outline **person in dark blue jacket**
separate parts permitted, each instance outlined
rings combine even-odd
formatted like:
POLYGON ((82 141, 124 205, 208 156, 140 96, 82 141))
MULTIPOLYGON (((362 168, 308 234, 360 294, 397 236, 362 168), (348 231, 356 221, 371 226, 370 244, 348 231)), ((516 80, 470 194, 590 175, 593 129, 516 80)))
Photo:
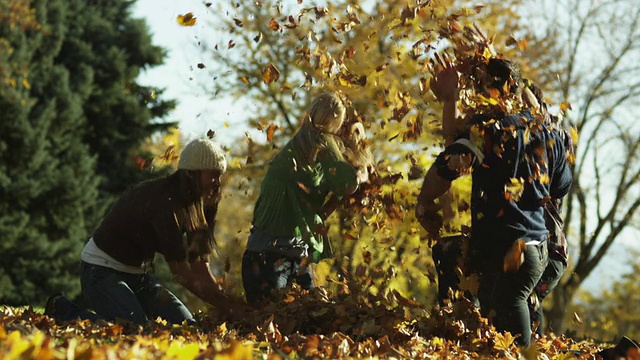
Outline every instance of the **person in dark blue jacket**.
MULTIPOLYGON (((465 132, 440 153, 426 175, 417 201, 416 217, 433 238, 438 239, 442 221, 436 200, 450 189, 451 182, 467 172, 472 172, 472 187, 471 202, 472 230, 470 243, 471 265, 480 274, 480 287, 478 297, 483 314, 491 318, 497 329, 518 335, 518 344, 528 347, 531 337, 531 324, 527 300, 541 277, 547 262, 547 231, 543 206, 552 198, 561 198, 568 193, 572 180, 563 145, 558 132, 539 119, 524 105, 519 112, 511 114, 498 111, 488 111, 471 116, 465 132)), ((520 98, 524 85, 517 66, 508 60, 493 58, 486 64, 477 90, 488 95, 498 91, 505 98, 520 98)), ((451 65, 438 75, 433 92, 444 102, 443 125, 455 123, 459 115, 456 105, 459 90, 457 70, 451 65)))

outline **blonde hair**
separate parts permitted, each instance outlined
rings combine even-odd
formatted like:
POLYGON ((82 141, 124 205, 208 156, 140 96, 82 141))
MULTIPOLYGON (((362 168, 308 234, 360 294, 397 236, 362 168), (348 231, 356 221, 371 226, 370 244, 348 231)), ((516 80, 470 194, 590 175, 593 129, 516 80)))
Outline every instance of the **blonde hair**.
POLYGON ((315 98, 307 110, 306 113, 314 127, 321 132, 336 133, 341 127, 344 121, 346 110, 341 99, 334 93, 324 93, 315 98))
POLYGON ((325 93, 315 98, 307 110, 300 128, 296 133, 291 141, 291 145, 299 160, 306 165, 315 163, 317 154, 323 150, 327 150, 340 160, 343 160, 342 152, 343 146, 341 139, 336 135, 342 126, 345 118, 346 110, 341 100, 336 94, 330 93, 325 93))
POLYGON ((359 122, 355 122, 350 125, 343 134, 342 138, 344 146, 344 159, 357 170, 358 176, 364 178, 375 171, 374 157, 366 140, 365 130, 363 124, 359 122))

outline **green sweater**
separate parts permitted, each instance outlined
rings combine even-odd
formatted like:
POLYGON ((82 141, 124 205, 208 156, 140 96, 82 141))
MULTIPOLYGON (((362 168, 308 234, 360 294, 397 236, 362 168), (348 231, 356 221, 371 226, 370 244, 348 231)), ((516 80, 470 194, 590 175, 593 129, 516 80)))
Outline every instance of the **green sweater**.
POLYGON ((256 249, 255 240, 249 239, 248 250, 268 250, 269 246, 278 247, 285 246, 291 248, 309 247, 312 258, 316 262, 331 255, 331 250, 324 232, 324 220, 321 215, 322 207, 330 193, 340 197, 357 187, 356 170, 344 160, 335 147, 322 147, 316 157, 315 163, 307 165, 295 151, 291 141, 283 149, 272 161, 262 183, 260 195, 255 206, 253 221, 253 231, 271 238, 270 242, 261 241, 263 249, 256 249))

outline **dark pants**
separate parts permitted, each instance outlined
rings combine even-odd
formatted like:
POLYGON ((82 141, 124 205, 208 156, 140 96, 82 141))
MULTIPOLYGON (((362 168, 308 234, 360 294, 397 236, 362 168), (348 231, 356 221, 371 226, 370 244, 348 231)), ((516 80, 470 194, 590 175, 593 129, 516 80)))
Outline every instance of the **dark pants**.
MULTIPOLYGON (((460 282, 458 276, 458 268, 465 267, 463 253, 464 242, 469 240, 462 235, 446 237, 432 247, 432 256, 437 273, 438 289, 438 299, 441 306, 445 305, 445 300, 449 298, 449 292, 459 290, 460 282)), ((473 302, 474 300, 473 296, 467 291, 464 296, 473 302)))
POLYGON ((95 310, 95 314, 81 308, 67 299, 63 299, 55 302, 54 316, 57 320, 66 321, 79 318, 93 321, 100 319, 112 321, 118 318, 126 319, 138 324, 144 324, 159 317, 173 324, 179 324, 185 321, 195 323, 193 316, 186 307, 177 297, 164 287, 150 274, 131 274, 122 272, 106 267, 89 264, 82 262, 82 268, 81 279, 82 293, 89 306, 95 310))
POLYGON ((542 305, 543 301, 553 290, 557 285, 562 277, 566 269, 566 265, 563 261, 550 256, 548 260, 548 263, 540 280, 534 291, 539 301, 539 306, 535 309, 530 309, 531 317, 532 322, 537 325, 536 333, 541 336, 543 335, 543 309, 542 305))
POLYGON ((263 301, 271 298, 272 291, 276 289, 282 289, 286 287, 290 281, 294 281, 304 289, 310 289, 314 288, 311 270, 308 266, 300 266, 301 259, 288 257, 270 252, 258 252, 246 250, 243 256, 242 263, 242 276, 247 302, 250 304, 257 304, 263 301))
POLYGON ((542 276, 546 266, 548 254, 546 241, 538 245, 526 245, 524 252, 524 262, 517 271, 504 272, 500 271, 486 271, 482 273, 480 285, 479 298, 483 316, 493 317, 493 323, 498 331, 507 331, 514 335, 520 335, 516 342, 522 346, 529 346, 531 338, 531 320, 528 300, 542 276))

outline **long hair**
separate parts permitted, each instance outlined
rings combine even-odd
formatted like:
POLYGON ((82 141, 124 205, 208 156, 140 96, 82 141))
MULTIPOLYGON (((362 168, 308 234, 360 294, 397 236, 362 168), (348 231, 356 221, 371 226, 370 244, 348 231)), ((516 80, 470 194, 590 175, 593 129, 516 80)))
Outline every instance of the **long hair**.
POLYGON ((374 159, 370 147, 366 140, 366 136, 364 126, 359 122, 354 122, 344 129, 342 136, 344 147, 344 156, 346 161, 358 170, 362 169, 368 171, 372 169, 374 165, 374 159))
POLYGON ((336 134, 343 124, 346 110, 341 100, 336 94, 330 93, 325 93, 315 98, 305 113, 305 116, 299 129, 291 140, 293 150, 297 154, 299 159, 306 165, 315 163, 317 154, 325 148, 335 154, 342 160, 342 142, 336 134))
POLYGON ((215 218, 217 211, 217 203, 212 206, 207 206, 201 194, 200 174, 200 170, 189 170, 179 169, 173 175, 175 178, 180 198, 176 203, 177 204, 173 211, 175 220, 180 228, 185 229, 188 241, 188 249, 189 257, 192 261, 199 254, 210 253, 216 243, 214 235, 215 222, 215 218))

